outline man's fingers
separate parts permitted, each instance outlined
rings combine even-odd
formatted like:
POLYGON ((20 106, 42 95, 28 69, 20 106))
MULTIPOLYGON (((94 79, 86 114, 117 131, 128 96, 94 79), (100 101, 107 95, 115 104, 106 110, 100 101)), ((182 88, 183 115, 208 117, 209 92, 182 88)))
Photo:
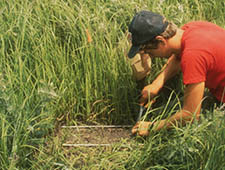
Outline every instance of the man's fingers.
POLYGON ((132 134, 136 134, 139 128, 139 122, 135 123, 137 124, 132 128, 132 134))
POLYGON ((150 100, 152 101, 145 102, 147 103, 143 106, 146 108, 147 108, 156 102, 156 100, 154 99, 150 100))
POLYGON ((132 134, 136 134, 136 133, 141 136, 148 136, 149 134, 149 125, 152 123, 150 122, 138 122, 132 129, 132 134))
POLYGON ((145 98, 142 96, 139 101, 140 103, 140 105, 144 106, 147 102, 147 98, 145 98))
POLYGON ((142 98, 147 99, 148 97, 148 91, 144 89, 143 89, 141 93, 142 94, 142 98))
POLYGON ((141 103, 143 107, 147 102, 148 98, 148 91, 144 90, 143 90, 141 94, 142 94, 141 98, 139 99, 140 105, 141 103))
POLYGON ((132 134, 136 134, 137 132, 137 128, 132 128, 132 132, 131 130, 132 134))

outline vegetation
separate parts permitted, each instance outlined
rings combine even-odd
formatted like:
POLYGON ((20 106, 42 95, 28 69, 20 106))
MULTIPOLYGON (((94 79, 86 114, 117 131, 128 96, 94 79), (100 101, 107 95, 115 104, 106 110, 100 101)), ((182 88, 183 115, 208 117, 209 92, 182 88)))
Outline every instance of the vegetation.
MULTIPOLYGON (((140 90, 132 79, 132 72, 126 57, 129 46, 127 39, 127 27, 135 12, 145 9, 160 13, 179 26, 191 20, 205 20, 215 23, 224 28, 225 4, 224 0, 158 0, 151 1, 131 0, 97 0, 93 1, 81 0, 1 0, 0 5, 0 86, 0 169, 114 169, 194 169, 225 169, 225 128, 223 111, 219 110, 209 111, 204 111, 201 124, 195 124, 180 128, 175 128, 170 131, 162 131, 158 133, 153 133, 146 139, 140 139, 143 145, 139 147, 135 142, 131 144, 124 141, 128 148, 122 149, 122 144, 117 144, 114 148, 84 153, 78 148, 67 150, 61 147, 60 138, 55 137, 57 127, 62 124, 69 125, 79 124, 80 121, 89 124, 134 124, 138 113, 138 99, 140 90)), ((182 91, 182 82, 177 80, 167 86, 172 87, 176 90, 169 90, 154 109, 149 111, 148 115, 153 115, 150 119, 162 117, 156 113, 163 111, 163 117, 173 113, 180 107, 179 96, 182 91), (175 104, 175 108, 171 103, 175 104)), ((149 78, 148 83, 156 76, 165 61, 156 58, 153 62, 153 73, 149 78)))

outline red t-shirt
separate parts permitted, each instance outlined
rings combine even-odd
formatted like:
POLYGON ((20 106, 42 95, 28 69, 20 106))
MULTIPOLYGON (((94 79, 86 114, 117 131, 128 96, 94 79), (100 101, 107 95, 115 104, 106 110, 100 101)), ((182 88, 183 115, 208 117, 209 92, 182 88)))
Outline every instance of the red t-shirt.
POLYGON ((205 82, 206 86, 211 92, 219 101, 223 101, 225 104, 225 88, 224 90, 225 84, 225 29, 222 28, 212 23, 201 21, 196 21, 185 24, 182 28, 184 32, 182 39, 181 67, 183 75, 183 82, 185 85, 194 83, 205 82))

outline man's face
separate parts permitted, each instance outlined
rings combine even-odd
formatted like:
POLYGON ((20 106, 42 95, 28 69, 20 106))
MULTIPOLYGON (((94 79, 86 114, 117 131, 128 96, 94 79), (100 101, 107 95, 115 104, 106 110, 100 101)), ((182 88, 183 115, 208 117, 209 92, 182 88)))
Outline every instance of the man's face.
POLYGON ((147 46, 143 46, 145 47, 141 48, 140 53, 146 53, 148 54, 152 57, 167 58, 169 58, 172 54, 171 50, 165 47, 167 46, 165 44, 159 43, 157 48, 150 48, 147 46))

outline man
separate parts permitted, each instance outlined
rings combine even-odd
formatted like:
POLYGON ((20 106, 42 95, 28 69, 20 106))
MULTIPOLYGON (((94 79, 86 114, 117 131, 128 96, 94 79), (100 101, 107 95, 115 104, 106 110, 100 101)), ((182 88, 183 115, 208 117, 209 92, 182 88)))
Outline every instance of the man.
POLYGON ((177 123, 184 124, 187 122, 191 122, 197 118, 198 121, 205 87, 207 87, 217 100, 224 103, 225 101, 224 93, 225 81, 225 48, 224 44, 225 40, 225 30, 212 23, 201 21, 189 22, 179 29, 174 24, 169 22, 161 15, 148 11, 141 11, 135 15, 129 26, 129 31, 131 34, 132 42, 132 46, 128 54, 130 59, 139 53, 140 55, 147 54, 153 57, 169 58, 161 72, 151 84, 144 87, 142 91, 142 95, 140 100, 140 104, 143 105, 156 96, 166 81, 181 71, 183 75, 183 83, 185 86, 183 108, 179 111, 170 117, 153 123, 151 122, 139 122, 133 127, 132 132, 134 134, 138 134, 142 136, 147 136, 149 133, 149 127, 156 131, 162 128, 169 128, 173 126, 177 123))

